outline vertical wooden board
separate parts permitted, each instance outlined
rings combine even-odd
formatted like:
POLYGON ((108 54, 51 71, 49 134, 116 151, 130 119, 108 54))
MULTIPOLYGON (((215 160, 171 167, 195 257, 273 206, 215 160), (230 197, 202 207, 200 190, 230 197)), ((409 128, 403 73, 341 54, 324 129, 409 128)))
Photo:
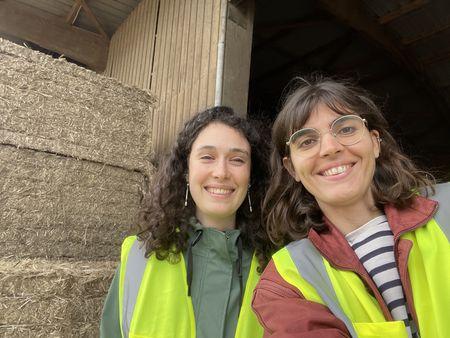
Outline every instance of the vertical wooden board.
POLYGON ((127 37, 125 43, 124 49, 126 54, 126 62, 125 66, 126 72, 126 82, 127 84, 131 84, 131 71, 132 67, 131 66, 132 62, 133 50, 130 49, 133 39, 133 29, 135 25, 135 19, 136 17, 135 12, 132 12, 127 23, 127 37))
POLYGON ((114 35, 113 35, 110 40, 109 48, 108 53, 107 65, 104 74, 106 76, 111 77, 112 71, 112 66, 114 54, 113 50, 114 48, 115 43, 114 42, 114 35))
POLYGON ((196 29, 194 45, 194 61, 191 100, 190 115, 193 112, 198 110, 198 102, 199 90, 200 74, 201 64, 200 66, 201 56, 201 40, 203 33, 203 20, 204 0, 197 0, 196 19, 196 23, 195 21, 196 29))
POLYGON ((111 75, 113 76, 120 80, 121 80, 121 61, 120 48, 122 41, 122 26, 120 26, 116 32, 115 34, 116 38, 115 48, 114 63, 114 73, 111 75))
POLYGON ((131 34, 132 38, 131 38, 129 47, 128 49, 130 53, 130 57, 129 72, 130 80, 129 84, 133 86, 135 79, 135 69, 137 65, 136 58, 138 50, 137 51, 137 46, 138 28, 139 20, 138 11, 134 11, 133 24, 132 22, 131 29, 131 34))
POLYGON ((137 85, 139 88, 143 88, 144 79, 145 63, 146 62, 145 57, 146 52, 145 39, 147 32, 147 28, 148 24, 146 11, 148 6, 148 0, 144 0, 140 5, 141 7, 141 17, 139 31, 139 37, 140 35, 139 44, 140 48, 138 56, 139 64, 137 76, 137 85))
POLYGON ((229 8, 227 22, 224 67, 222 103, 231 107, 239 114, 243 116, 247 115, 247 105, 251 55, 251 51, 253 31, 254 0, 248 0, 236 5, 228 3, 229 8), (244 8, 239 6, 247 6, 244 8))
POLYGON ((210 58, 210 50, 211 20, 212 4, 213 0, 206 0, 204 7, 203 32, 201 42, 201 57, 200 61, 201 69, 200 67, 199 98, 199 109, 202 109, 206 107, 207 95, 207 90, 209 74, 210 58))
POLYGON ((147 21, 148 25, 145 31, 145 46, 146 50, 145 57, 145 65, 144 78, 143 89, 150 90, 150 82, 152 77, 152 73, 154 52, 154 42, 156 30, 156 24, 158 12, 158 6, 159 0, 147 0, 147 21))
POLYGON ((128 23, 127 19, 122 26, 121 37, 121 41, 119 51, 120 56, 121 60, 120 65, 120 80, 125 83, 125 68, 126 62, 125 45, 127 29, 127 21, 128 23))
POLYGON ((117 52, 118 46, 118 44, 119 36, 115 34, 112 38, 111 41, 111 45, 112 49, 110 49, 110 53, 112 53, 111 58, 111 72, 109 76, 114 77, 116 77, 117 72, 118 54, 118 50, 117 52))
POLYGON ((108 50, 108 54, 106 66, 104 72, 103 70, 103 75, 108 76, 110 76, 111 72, 111 59, 112 55, 110 54, 112 49, 111 40, 110 41, 108 50))
POLYGON ((171 123, 171 117, 174 113, 171 106, 172 100, 172 85, 174 81, 174 68, 176 56, 176 45, 178 20, 177 15, 177 9, 180 7, 176 0, 171 0, 172 8, 171 6, 170 33, 170 38, 168 38, 168 44, 170 47, 166 56, 168 60, 167 76, 167 80, 165 89, 166 93, 166 97, 164 109, 165 125, 163 145, 166 148, 168 144, 169 134, 172 128, 171 123))
POLYGON ((125 21, 121 32, 121 41, 119 49, 120 61, 120 80, 125 83, 125 70, 126 60, 125 55, 126 57, 125 50, 125 46, 127 27, 127 21, 125 21))
POLYGON ((152 86, 155 86, 155 92, 159 100, 155 114, 158 123, 154 123, 153 128, 155 138, 153 140, 157 150, 162 148, 162 138, 164 127, 164 118, 163 114, 164 100, 165 99, 163 90, 166 78, 165 75, 164 70, 166 62, 165 57, 165 52, 168 28, 169 26, 169 11, 170 5, 169 0, 161 0, 161 4, 156 45, 156 56, 157 62, 154 67, 155 73, 154 81, 152 81, 152 86))
POLYGON ((135 26, 136 24, 136 13, 134 10, 130 15, 129 19, 127 23, 128 25, 126 42, 124 48, 126 52, 127 57, 126 68, 126 83, 130 85, 131 85, 132 81, 132 70, 133 56, 135 51, 131 48, 133 44, 135 26))
POLYGON ((159 67, 161 59, 161 44, 162 28, 165 2, 161 0, 159 2, 160 9, 158 15, 158 24, 155 30, 156 31, 155 38, 155 47, 151 72, 152 72, 149 84, 149 88, 152 93, 158 98, 158 102, 153 111, 152 118, 153 122, 152 131, 152 142, 155 149, 159 149, 159 145, 158 140, 159 139, 158 128, 160 121, 159 115, 161 98, 158 91, 159 85, 158 81, 160 72, 159 71, 159 67))
POLYGON ((151 58, 150 49, 151 49, 149 41, 150 41, 149 37, 152 26, 152 8, 153 8, 152 4, 157 1, 143 0, 145 1, 144 14, 145 20, 144 18, 143 37, 143 44, 142 59, 143 61, 142 66, 142 70, 141 89, 148 89, 149 78, 150 74, 149 75, 150 70, 149 66, 151 62, 151 58))
POLYGON ((171 51, 175 51, 173 67, 173 74, 171 86, 170 105, 170 122, 171 130, 167 133, 168 137, 168 145, 171 146, 175 134, 178 129, 177 120, 177 116, 181 113, 177 104, 178 96, 179 84, 181 80, 180 71, 180 66, 183 43, 183 30, 184 18, 183 14, 186 1, 178 1, 176 7, 175 15, 176 21, 176 32, 174 41, 174 47, 171 51))
POLYGON ((186 1, 184 6, 182 15, 183 19, 182 34, 182 43, 179 66, 180 81, 178 83, 177 89, 176 104, 177 110, 176 123, 176 127, 178 131, 182 124, 184 114, 186 109, 184 99, 184 92, 186 91, 187 75, 187 62, 189 34, 190 13, 191 1, 186 1))
POLYGON ((136 29, 136 46, 133 48, 136 48, 135 61, 134 73, 133 75, 134 79, 133 84, 141 89, 141 76, 140 74, 142 70, 142 60, 143 42, 142 44, 143 38, 143 25, 145 17, 144 16, 144 1, 138 4, 137 9, 138 11, 136 29))
POLYGON ((211 29, 210 52, 210 65, 208 81, 207 106, 213 106, 215 102, 216 79, 217 73, 217 66, 218 46, 220 30, 221 5, 221 1, 213 1, 212 13, 211 15, 212 19, 211 24, 211 29))
POLYGON ((186 120, 189 115, 191 111, 191 106, 194 76, 193 70, 195 62, 195 43, 196 33, 197 11, 197 4, 198 0, 190 1, 189 27, 188 46, 188 50, 186 62, 187 69, 186 76, 186 81, 184 99, 185 105, 184 109, 183 120, 186 120))
POLYGON ((169 33, 166 40, 167 46, 165 56, 167 60, 167 67, 164 73, 167 80, 164 87, 165 95, 163 115, 164 115, 164 123, 163 130, 164 130, 162 147, 167 148, 168 130, 170 130, 170 114, 173 114, 170 110, 170 97, 171 83, 173 71, 173 60, 175 56, 173 52, 173 42, 175 34, 176 34, 175 29, 176 25, 175 8, 177 7, 176 0, 171 0, 170 3, 169 18, 169 22, 170 22, 168 31, 169 33))

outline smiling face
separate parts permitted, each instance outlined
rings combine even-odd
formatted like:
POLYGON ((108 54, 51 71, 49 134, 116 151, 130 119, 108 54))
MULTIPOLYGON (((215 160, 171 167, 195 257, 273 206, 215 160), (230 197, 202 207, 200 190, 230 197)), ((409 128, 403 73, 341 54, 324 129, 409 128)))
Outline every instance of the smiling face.
POLYGON ((210 226, 223 230, 235 227, 236 212, 245 198, 250 180, 251 158, 251 149, 248 141, 239 131, 221 123, 211 123, 201 131, 192 146, 188 164, 188 178, 190 192, 196 206, 196 218, 205 226, 210 226))
POLYGON ((315 198, 322 210, 329 208, 355 205, 362 203, 373 205, 373 197, 370 189, 375 169, 375 162, 380 150, 377 131, 366 131, 358 143, 348 146, 341 145, 332 134, 328 132, 333 121, 342 116, 332 110, 324 104, 320 103, 312 113, 302 128, 314 128, 321 132, 320 149, 316 155, 307 158, 298 156, 295 151, 291 151, 290 156, 283 159, 283 163, 285 167, 296 181, 301 183, 315 198))

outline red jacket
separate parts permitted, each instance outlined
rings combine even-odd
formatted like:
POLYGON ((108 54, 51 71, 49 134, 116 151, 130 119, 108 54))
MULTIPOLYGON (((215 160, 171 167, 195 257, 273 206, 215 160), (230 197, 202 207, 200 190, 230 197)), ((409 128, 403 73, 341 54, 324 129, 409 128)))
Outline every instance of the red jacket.
MULTIPOLYGON (((265 330, 265 337, 285 338, 290 337, 318 337, 322 338, 341 337, 351 337, 345 325, 341 320, 334 316, 326 306, 305 300, 300 291, 282 278, 272 260, 263 273, 254 293, 252 306, 265 330)), ((409 309, 416 323, 418 323, 414 307, 411 286, 407 269, 407 262, 412 243, 399 238, 402 233, 411 231, 426 224, 433 216, 437 207, 437 202, 418 196, 410 207, 400 210, 392 206, 386 206, 385 213, 394 236, 394 249, 400 275, 409 309)), ((336 268, 352 271, 359 275, 370 293, 377 299, 387 320, 394 320, 375 284, 365 269, 341 232, 325 218, 325 223, 328 227, 327 231, 319 233, 312 229, 309 231, 308 238, 324 257, 336 268)))

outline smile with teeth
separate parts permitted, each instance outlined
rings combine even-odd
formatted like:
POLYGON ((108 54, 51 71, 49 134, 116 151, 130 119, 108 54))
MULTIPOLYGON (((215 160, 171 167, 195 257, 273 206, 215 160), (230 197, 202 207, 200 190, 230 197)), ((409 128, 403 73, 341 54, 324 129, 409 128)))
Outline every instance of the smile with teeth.
POLYGON ((231 189, 219 188, 209 187, 204 188, 210 193, 218 195, 228 195, 230 194, 235 190, 231 189))
POLYGON ((324 176, 330 176, 337 175, 343 173, 353 166, 349 164, 345 165, 343 165, 336 167, 331 168, 326 170, 320 173, 324 176))

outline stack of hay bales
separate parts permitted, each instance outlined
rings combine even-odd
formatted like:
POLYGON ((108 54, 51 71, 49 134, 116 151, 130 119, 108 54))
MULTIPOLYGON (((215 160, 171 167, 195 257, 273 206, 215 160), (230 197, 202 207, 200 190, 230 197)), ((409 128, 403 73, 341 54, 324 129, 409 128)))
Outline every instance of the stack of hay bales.
POLYGON ((98 323, 103 301, 119 258, 121 242, 128 230, 136 224, 142 193, 153 169, 149 161, 151 154, 151 108, 155 99, 139 89, 126 87, 116 81, 69 63, 62 59, 56 59, 0 39, 0 336, 17 337, 98 337, 98 323))

